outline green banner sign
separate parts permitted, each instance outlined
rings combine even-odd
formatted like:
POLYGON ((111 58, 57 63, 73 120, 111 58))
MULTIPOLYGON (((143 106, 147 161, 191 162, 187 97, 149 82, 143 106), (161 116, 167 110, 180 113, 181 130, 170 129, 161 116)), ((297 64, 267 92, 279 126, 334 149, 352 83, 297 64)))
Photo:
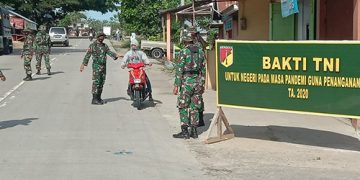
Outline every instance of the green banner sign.
POLYGON ((323 42, 307 42, 299 41, 295 42, 245 41, 229 41, 221 40, 216 42, 217 55, 217 100, 218 106, 223 106, 253 108, 259 109, 321 114, 345 117, 360 118, 360 42, 343 42, 339 41, 323 42))

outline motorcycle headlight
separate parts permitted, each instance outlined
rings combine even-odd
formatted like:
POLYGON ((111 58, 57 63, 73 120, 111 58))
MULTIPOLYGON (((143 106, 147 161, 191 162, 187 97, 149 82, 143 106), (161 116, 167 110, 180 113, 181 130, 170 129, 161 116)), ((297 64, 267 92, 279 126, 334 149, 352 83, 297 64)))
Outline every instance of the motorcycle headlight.
POLYGON ((134 83, 141 83, 141 79, 134 79, 134 83))

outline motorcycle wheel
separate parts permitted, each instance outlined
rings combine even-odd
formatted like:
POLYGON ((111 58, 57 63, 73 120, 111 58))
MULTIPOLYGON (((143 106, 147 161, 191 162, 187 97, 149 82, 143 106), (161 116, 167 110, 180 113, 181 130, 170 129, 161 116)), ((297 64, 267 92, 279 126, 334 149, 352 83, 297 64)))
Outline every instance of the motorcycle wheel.
POLYGON ((139 111, 141 108, 141 103, 140 92, 141 91, 137 90, 135 92, 135 98, 134 96, 135 104, 135 105, 139 111))

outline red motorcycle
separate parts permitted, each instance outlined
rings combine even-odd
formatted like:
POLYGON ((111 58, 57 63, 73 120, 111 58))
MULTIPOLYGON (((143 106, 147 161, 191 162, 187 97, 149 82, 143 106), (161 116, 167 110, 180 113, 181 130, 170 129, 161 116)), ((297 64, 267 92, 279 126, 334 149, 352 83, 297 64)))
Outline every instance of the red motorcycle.
POLYGON ((134 105, 139 111, 141 108, 141 103, 147 99, 149 95, 149 92, 147 91, 146 82, 146 74, 144 69, 145 65, 144 63, 129 63, 126 67, 130 68, 129 73, 130 97, 131 95, 133 102, 134 100, 134 105))

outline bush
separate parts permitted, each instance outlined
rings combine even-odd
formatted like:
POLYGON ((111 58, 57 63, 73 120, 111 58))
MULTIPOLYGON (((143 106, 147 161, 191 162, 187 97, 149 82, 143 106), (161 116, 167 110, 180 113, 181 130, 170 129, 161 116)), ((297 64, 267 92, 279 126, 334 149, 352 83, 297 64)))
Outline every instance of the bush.
POLYGON ((127 40, 121 41, 120 45, 118 46, 121 48, 130 48, 130 40, 129 39, 127 40))

